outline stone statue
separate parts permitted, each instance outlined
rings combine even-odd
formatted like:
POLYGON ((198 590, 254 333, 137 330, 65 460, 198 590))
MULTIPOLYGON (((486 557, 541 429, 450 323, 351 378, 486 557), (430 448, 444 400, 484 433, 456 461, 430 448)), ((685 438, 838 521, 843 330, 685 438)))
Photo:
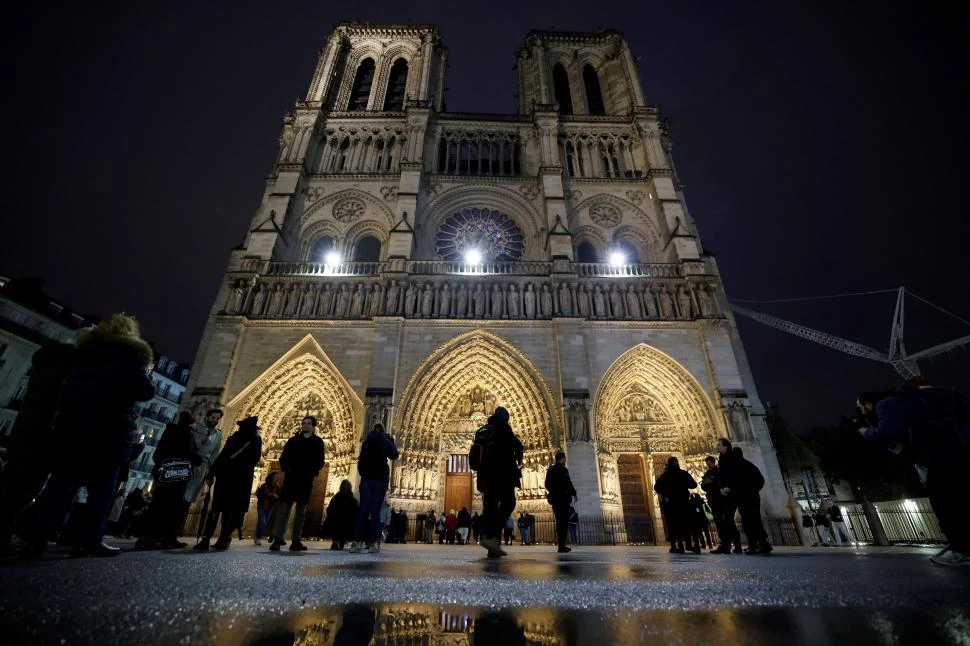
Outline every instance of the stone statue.
POLYGON ((623 306, 623 295, 614 284, 610 289, 609 296, 610 304, 612 312, 612 317, 616 319, 625 318, 625 314, 623 306))
POLYGON ((330 318, 334 294, 330 285, 325 284, 322 285, 318 296, 317 309, 317 316, 321 318, 330 318))
POLYGON ((578 442, 587 442, 591 441, 588 419, 588 411, 585 405, 579 402, 575 402, 570 405, 567 415, 568 429, 567 429, 569 441, 578 442))
POLYGON ((448 283, 444 283, 441 289, 438 305, 438 317, 450 318, 451 314, 450 307, 451 309, 451 285, 448 283))
POLYGON ((519 317, 520 304, 519 299, 520 295, 515 284, 512 284, 509 288, 507 298, 507 312, 510 319, 519 317))
POLYGON ((690 295, 682 285, 677 292, 677 300, 681 318, 688 319, 693 318, 692 313, 692 308, 690 295))
POLYGON ((701 315, 705 317, 716 316, 716 312, 713 301, 707 287, 703 285, 699 285, 697 291, 696 291, 698 298, 701 315))
POLYGON ((553 297, 548 284, 543 284, 541 290, 539 301, 540 301, 540 309, 541 315, 545 318, 550 318, 553 314, 553 297))
POLYGON ((432 290, 430 283, 426 283, 422 294, 421 303, 421 316, 424 318, 429 318, 433 315, 434 307, 434 293, 432 290))
POLYGON ((276 284, 274 289, 271 294, 268 311, 269 315, 273 317, 279 317, 283 311, 285 294, 283 292, 283 284, 276 284))
POLYGON ((579 285, 577 292, 577 307, 580 318, 589 318, 590 312, 590 306, 589 297, 585 285, 579 285))
POLYGON ((364 297, 363 284, 358 283, 356 287, 351 300, 350 317, 353 318, 360 318, 363 313, 364 297))
POLYGON ((455 318, 466 318, 468 307, 468 289, 464 283, 460 283, 457 288, 455 318))
POLYGON ((346 318, 347 314, 350 295, 346 284, 342 284, 337 292, 336 307, 334 317, 338 319, 346 318))
POLYGON ((484 318, 485 306, 485 293, 482 288, 482 284, 476 284, 475 290, 472 294, 472 298, 474 313, 474 318, 479 319, 484 318))
POLYGON ((226 303, 225 312, 229 314, 235 314, 241 311, 244 295, 244 280, 239 280, 234 283, 231 289, 226 303))
POLYGON ((654 289, 648 287, 643 290, 643 299, 646 316, 652 319, 658 318, 658 311, 656 302, 654 289))
POLYGON ((408 283, 405 293, 405 299, 404 316, 409 317, 413 316, 415 312, 415 308, 417 301, 417 286, 413 283, 408 283))
POLYGON ((295 318, 298 310, 300 295, 299 289, 297 285, 292 285, 286 292, 286 305, 284 311, 284 318, 291 319, 295 318))
POLYGON ((533 319, 536 317, 536 292, 534 291, 532 283, 528 283, 523 293, 524 309, 526 318, 533 319))
POLYGON ((633 319, 638 319, 642 317, 639 297, 635 291, 633 284, 627 286, 627 290, 625 296, 628 316, 633 319))
POLYGON ((383 299, 382 288, 380 284, 373 284, 368 300, 368 317, 372 318, 379 315, 379 309, 383 299))
POLYGON ((608 317, 608 313, 606 310, 606 306, 604 296, 599 285, 595 285, 593 293, 593 309, 595 317, 604 318, 608 317))
POLYGON ((251 309, 251 315, 258 318, 262 316, 265 303, 267 290, 265 285, 258 285, 255 292, 251 309))
POLYGON ((559 290, 559 311, 562 316, 567 317, 573 316, 572 298, 569 287, 566 283, 562 283, 559 290))
POLYGON ((386 297, 385 314, 392 316, 398 314, 399 306, 400 288, 399 288, 396 280, 392 280, 386 292, 386 297))
POLYGON ((753 440, 753 433, 747 408, 742 402, 736 401, 729 405, 728 416, 731 428, 734 434, 734 439, 741 441, 749 441, 753 440))
POLYGON ((313 284, 307 286, 300 309, 300 318, 311 318, 316 304, 317 292, 317 285, 313 284))
POLYGON ((490 315, 492 319, 498 319, 502 318, 502 302, 503 298, 502 291, 499 285, 495 284, 492 289, 491 306, 491 311, 490 315))
POLYGON ((664 319, 669 319, 673 318, 673 301, 666 285, 661 288, 659 296, 660 310, 661 314, 664 319))

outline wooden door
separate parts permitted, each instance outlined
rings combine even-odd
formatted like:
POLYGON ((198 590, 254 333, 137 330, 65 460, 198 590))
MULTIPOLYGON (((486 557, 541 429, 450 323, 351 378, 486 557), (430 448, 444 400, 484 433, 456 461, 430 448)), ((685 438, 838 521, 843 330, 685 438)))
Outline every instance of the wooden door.
POLYGON ((643 463, 641 455, 631 454, 618 456, 618 475, 624 520, 627 532, 627 542, 642 543, 655 543, 651 519, 648 509, 643 463))
POLYGON ((444 509, 446 513, 451 509, 455 509, 456 514, 463 506, 471 510, 473 475, 468 465, 467 455, 451 455, 448 460, 446 479, 444 509))

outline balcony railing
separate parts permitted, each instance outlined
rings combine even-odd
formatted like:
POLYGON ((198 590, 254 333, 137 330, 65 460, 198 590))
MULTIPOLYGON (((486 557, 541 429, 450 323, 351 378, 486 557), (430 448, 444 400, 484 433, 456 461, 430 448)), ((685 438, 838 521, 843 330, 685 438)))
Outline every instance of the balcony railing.
MULTIPOLYGON (((431 261, 413 260, 405 262, 403 268, 406 273, 415 275, 498 276, 548 276, 553 273, 554 263, 544 261, 486 262, 475 264, 452 261, 431 261)), ((272 261, 266 264, 264 275, 282 277, 318 276, 349 277, 377 276, 386 271, 397 269, 389 262, 345 262, 341 263, 272 261)), ((618 277, 681 278, 681 267, 679 263, 639 263, 620 265, 605 263, 582 263, 570 262, 567 272, 583 277, 618 277)), ((259 270, 255 262, 243 270, 259 270)))
POLYGON ((265 274, 269 276, 370 276, 380 275, 387 263, 379 262, 346 262, 334 264, 329 264, 322 262, 283 262, 276 261, 269 262, 265 274))

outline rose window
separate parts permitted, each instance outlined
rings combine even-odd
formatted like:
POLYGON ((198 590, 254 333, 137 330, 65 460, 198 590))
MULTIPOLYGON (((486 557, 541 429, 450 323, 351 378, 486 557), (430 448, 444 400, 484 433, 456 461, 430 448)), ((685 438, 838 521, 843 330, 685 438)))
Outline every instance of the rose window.
POLYGON ((451 261, 464 260, 467 252, 475 249, 484 261, 518 261, 524 252, 524 237, 518 226, 507 216, 499 211, 485 208, 466 208, 447 218, 440 226, 436 236, 436 251, 442 259, 451 261))

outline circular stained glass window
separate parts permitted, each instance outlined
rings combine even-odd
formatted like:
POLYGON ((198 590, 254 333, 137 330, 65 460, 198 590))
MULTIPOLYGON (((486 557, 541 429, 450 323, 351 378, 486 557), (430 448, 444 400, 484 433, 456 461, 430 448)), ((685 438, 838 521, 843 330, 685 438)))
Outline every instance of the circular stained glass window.
POLYGON ((466 208, 448 217, 440 226, 436 236, 436 249, 442 259, 452 261, 463 261, 467 252, 474 249, 480 253, 483 261, 515 261, 520 260, 524 249, 523 234, 517 225, 507 216, 499 211, 485 208, 466 208))

